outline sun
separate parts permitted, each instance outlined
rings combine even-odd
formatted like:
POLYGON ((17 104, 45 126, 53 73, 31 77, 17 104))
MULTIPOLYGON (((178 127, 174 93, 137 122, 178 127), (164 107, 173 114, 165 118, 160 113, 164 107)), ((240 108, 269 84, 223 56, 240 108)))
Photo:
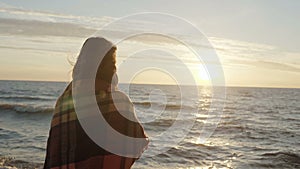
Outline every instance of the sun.
POLYGON ((199 78, 204 81, 209 81, 210 79, 209 75, 206 70, 203 66, 200 66, 198 76, 199 74, 199 78))
POLYGON ((210 85, 211 79, 210 81, 210 77, 208 73, 204 67, 202 66, 204 65, 200 65, 198 66, 197 64, 197 67, 193 69, 194 78, 197 84, 197 85, 201 86, 202 85, 210 85))

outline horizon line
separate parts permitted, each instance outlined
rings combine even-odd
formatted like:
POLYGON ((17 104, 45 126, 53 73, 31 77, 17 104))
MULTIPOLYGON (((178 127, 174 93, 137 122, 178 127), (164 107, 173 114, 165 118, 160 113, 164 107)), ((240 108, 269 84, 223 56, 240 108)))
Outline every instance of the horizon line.
MULTIPOLYGON (((233 85, 227 85, 223 86, 217 85, 213 85, 213 87, 217 87, 236 88, 267 88, 284 89, 300 89, 300 87, 291 87, 285 86, 287 87, 279 86, 253 86, 233 85)), ((69 83, 72 81, 62 81, 44 80, 33 80, 11 79, 0 79, 0 81, 17 81, 22 82, 20 81, 27 82, 38 82, 61 83, 69 83)), ((143 85, 163 85, 170 86, 174 86, 177 84, 168 84, 148 83, 131 83, 123 82, 118 84, 126 84, 143 85)), ((209 85, 197 85, 195 86, 208 87, 212 87, 209 85)), ((182 86, 194 86, 196 85, 185 84, 182 86)))

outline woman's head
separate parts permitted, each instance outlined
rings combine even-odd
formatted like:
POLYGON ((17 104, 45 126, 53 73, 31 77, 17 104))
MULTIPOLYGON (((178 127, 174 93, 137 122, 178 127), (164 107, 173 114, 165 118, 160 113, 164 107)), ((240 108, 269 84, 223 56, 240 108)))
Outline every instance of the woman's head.
POLYGON ((84 43, 82 47, 78 58, 73 70, 73 79, 76 74, 82 78, 93 78, 93 75, 88 71, 82 71, 82 70, 84 66, 88 68, 87 65, 92 67, 99 63, 100 59, 102 59, 100 64, 97 70, 96 77, 94 77, 94 78, 105 81, 111 84, 114 73, 116 73, 116 65, 115 67, 116 59, 116 52, 117 48, 109 41, 101 37, 92 37, 87 39, 84 43))

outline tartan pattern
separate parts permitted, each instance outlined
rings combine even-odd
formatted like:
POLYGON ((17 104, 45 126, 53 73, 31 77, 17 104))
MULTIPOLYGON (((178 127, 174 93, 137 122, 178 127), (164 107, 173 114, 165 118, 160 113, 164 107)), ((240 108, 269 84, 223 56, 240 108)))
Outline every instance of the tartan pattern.
MULTIPOLYGON (((44 169, 93 169, 97 168, 112 169, 125 169, 130 168, 137 159, 119 156, 106 151, 93 142, 86 133, 85 133, 78 120, 74 108, 72 94, 72 83, 70 83, 63 93, 58 99, 56 103, 53 117, 51 123, 51 127, 47 144, 47 151, 44 165, 44 169)), ((132 117, 135 118, 133 105, 127 96, 121 92, 115 91, 118 97, 113 102, 111 93, 107 92, 107 90, 96 91, 97 102, 102 114, 106 120, 114 129, 123 134, 132 137, 147 139, 142 126, 139 123, 131 121, 122 116, 116 109, 115 104, 118 104, 118 108, 127 113, 132 117)))

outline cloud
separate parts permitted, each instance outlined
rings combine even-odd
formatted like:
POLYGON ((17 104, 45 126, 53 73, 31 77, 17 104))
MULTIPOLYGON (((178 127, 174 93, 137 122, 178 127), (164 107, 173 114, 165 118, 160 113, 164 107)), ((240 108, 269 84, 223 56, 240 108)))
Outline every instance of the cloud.
POLYGON ((0 34, 9 35, 20 35, 39 36, 43 35, 54 36, 65 36, 82 37, 86 37, 89 35, 93 34, 96 30, 89 29, 75 24, 69 23, 58 23, 46 22, 30 20, 22 20, 10 19, 0 18, 0 34))
POLYGON ((217 51, 224 66, 237 67, 247 67, 255 69, 259 68, 264 69, 269 69, 283 71, 287 71, 299 73, 300 67, 299 68, 300 62, 300 53, 285 51, 275 46, 263 44, 244 42, 246 41, 241 41, 211 37, 210 39, 217 51))
MULTIPOLYGON (((117 19, 118 18, 106 17, 95 17, 77 16, 57 13, 44 11, 37 11, 18 8, 3 4, 0 4, 0 34, 5 35, 11 35, 40 36, 44 35, 49 36, 77 37, 84 38, 93 34, 102 26, 117 19)), ((263 44, 251 43, 247 42, 221 38, 209 37, 217 52, 223 65, 232 67, 239 66, 270 69, 286 71, 299 72, 300 58, 300 53, 284 51, 275 46, 263 44)), ((129 39, 127 45, 138 45, 142 47, 154 45, 164 47, 178 53, 187 64, 202 64, 195 56, 191 56, 176 39, 171 39, 165 36, 153 35, 149 34, 129 39)), ((118 37, 127 33, 133 33, 138 30, 143 29, 148 25, 154 24, 141 20, 127 20, 118 24, 110 30, 102 30, 98 35, 109 35, 112 37, 118 37), (130 25, 136 25, 134 28, 130 25)), ((172 58, 161 55, 156 57, 149 58, 149 56, 140 57, 147 60, 155 59, 157 61, 169 63, 173 62, 172 58)), ((190 41, 190 44, 194 47, 206 49, 211 49, 209 46, 201 44, 201 42, 190 41)), ((2 46, 2 48, 7 48, 7 46, 2 46)), ((124 53, 121 57, 125 58, 124 53)), ((22 47, 18 49, 27 49, 22 47)))
POLYGON ((299 65, 298 67, 282 63, 267 61, 257 61, 257 62, 253 64, 256 65, 258 67, 260 67, 272 69, 284 71, 296 72, 300 73, 300 69, 299 65))
MULTIPOLYGON (((144 30, 150 27, 160 27, 163 29, 165 29, 167 25, 163 22, 155 23, 148 21, 143 17, 136 17, 136 19, 126 20, 118 20, 120 18, 107 17, 109 16, 96 17, 78 16, 58 13, 46 11, 41 11, 24 9, 16 7, 0 4, 0 28, 3 28, 0 33, 9 34, 15 34, 19 35, 21 34, 34 36, 35 35, 44 35, 42 34, 53 36, 76 36, 85 37, 94 33, 106 24, 117 20, 119 24, 112 24, 115 25, 108 30, 104 30, 98 31, 99 35, 108 35, 113 38, 116 37, 120 37, 120 35, 129 34, 134 34, 140 30, 144 30)), ((166 38, 166 36, 162 35, 145 35, 141 38, 137 37, 130 40, 149 44, 153 43, 157 44, 158 41, 160 45, 169 44, 178 45, 178 41, 175 39, 166 38)), ((193 42, 191 38, 190 45, 205 48, 209 47, 204 45, 199 42, 193 42)), ((185 37, 182 35, 178 35, 181 39, 185 37)))
POLYGON ((22 20, 33 20, 47 22, 60 22, 77 24, 81 24, 88 27, 92 25, 93 26, 102 26, 107 23, 112 21, 116 19, 115 18, 106 16, 100 17, 95 17, 79 16, 67 14, 58 13, 49 11, 42 11, 25 9, 8 5, 5 5, 0 3, 0 17, 5 18, 17 19, 22 20))
POLYGON ((286 71, 300 73, 300 67, 295 65, 291 65, 289 64, 276 62, 268 61, 258 61, 240 60, 229 60, 232 66, 236 65, 249 66, 254 68, 267 69, 272 69, 280 71, 286 71))

